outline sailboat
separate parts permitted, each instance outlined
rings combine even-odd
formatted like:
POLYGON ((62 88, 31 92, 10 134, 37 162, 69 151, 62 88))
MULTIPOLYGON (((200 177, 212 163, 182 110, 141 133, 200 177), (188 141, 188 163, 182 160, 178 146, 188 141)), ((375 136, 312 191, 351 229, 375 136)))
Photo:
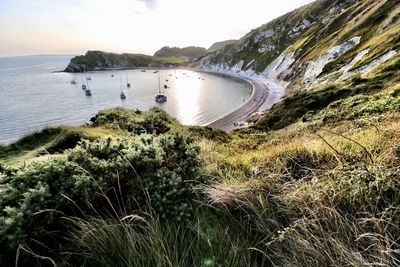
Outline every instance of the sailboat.
POLYGON ((167 96, 161 92, 160 78, 160 74, 158 71, 158 94, 155 95, 155 101, 158 103, 163 103, 167 101, 167 96))
POLYGON ((126 96, 124 92, 123 93, 122 82, 122 78, 120 74, 120 86, 121 92, 120 93, 120 97, 122 100, 126 99, 126 96))
POLYGON ((70 83, 72 84, 76 84, 77 83, 76 78, 75 72, 73 75, 73 78, 70 83))
POLYGON ((81 84, 82 90, 86 90, 87 88, 84 81, 83 77, 83 73, 81 76, 81 80, 82 86, 81 84))
MULTIPOLYGON (((126 56, 125 60, 126 58, 126 66, 125 70, 126 82, 126 87, 129 88, 131 87, 131 84, 129 83, 127 70, 126 69, 128 66, 128 60, 126 56)), ((122 94, 121 97, 122 99, 122 94)))
POLYGON ((131 85, 128 80, 128 74, 126 70, 125 69, 126 79, 126 85, 128 89, 129 87, 130 89, 131 85))
POLYGON ((85 86, 85 92, 86 96, 91 96, 92 95, 91 91, 89 87, 89 80, 87 80, 87 86, 85 86))

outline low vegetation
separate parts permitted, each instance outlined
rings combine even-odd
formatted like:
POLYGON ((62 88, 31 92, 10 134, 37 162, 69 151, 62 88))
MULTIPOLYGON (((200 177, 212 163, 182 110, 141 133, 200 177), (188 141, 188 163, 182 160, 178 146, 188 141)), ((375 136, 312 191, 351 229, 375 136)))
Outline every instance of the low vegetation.
MULTIPOLYGON (((370 32, 364 30, 376 24, 383 27, 398 5, 397 1, 365 1, 358 7, 351 1, 322 1, 307 6, 265 25, 215 53, 215 62, 244 60, 244 66, 256 58, 251 68, 261 71, 293 42, 299 64, 322 54, 338 40, 344 41, 357 34, 363 35, 366 41, 325 66, 323 72, 325 80, 304 88, 295 81, 303 76, 293 77, 294 85, 286 97, 266 113, 251 118, 252 126, 228 134, 205 127, 183 126, 157 107, 146 112, 117 108, 100 111, 86 126, 49 129, 28 136, 9 146, 0 146, 0 266, 202 266, 206 267, 231 266, 400 266, 400 83, 398 54, 367 74, 355 74, 345 79, 338 79, 342 73, 339 69, 368 44, 371 54, 360 63, 366 64, 389 49, 398 49, 398 21, 393 21, 381 35, 374 35, 379 29, 374 26, 370 32), (273 29, 278 39, 274 54, 258 52, 261 44, 255 41, 260 33, 268 36, 268 29, 273 29), (293 32, 293 27, 280 30, 280 21, 302 27, 305 15, 313 23, 300 34, 293 32), (314 17, 337 7, 341 9, 325 24, 314 17), (372 7, 363 13, 358 12, 365 4, 372 7), (322 36, 325 42, 318 42, 317 38, 322 36), (382 40, 383 45, 377 44, 377 38, 382 40)), ((131 62, 153 60, 145 56, 108 55, 104 62, 114 57, 131 62)), ((101 62, 89 55, 75 60, 84 65, 101 62)), ((174 58, 164 58, 165 62, 173 63, 174 58)))
MULTIPOLYGON (((326 105, 309 107, 308 111, 279 127, 253 128, 228 134, 201 127, 185 127, 159 109, 143 112, 119 108, 102 111, 92 118, 90 126, 52 129, 27 137, 12 145, 0 148, 3 162, 0 166, 0 204, 1 210, 0 223, 1 265, 33 266, 37 265, 138 266, 354 266, 378 265, 394 266, 399 264, 400 210, 400 143, 400 119, 398 110, 381 108, 336 120, 324 119, 323 115, 336 107, 344 107, 356 97, 365 97, 364 106, 376 105, 373 95, 361 93, 357 95, 351 93, 326 105)), ((391 88, 389 97, 398 100, 397 88, 391 88)), ((330 88, 309 95, 324 96, 330 88)))

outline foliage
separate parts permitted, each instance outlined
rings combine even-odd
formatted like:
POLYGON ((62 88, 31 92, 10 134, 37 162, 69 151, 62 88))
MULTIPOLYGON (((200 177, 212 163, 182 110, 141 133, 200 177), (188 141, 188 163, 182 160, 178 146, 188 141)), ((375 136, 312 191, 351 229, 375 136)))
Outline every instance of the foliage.
MULTIPOLYGON (((76 147, 66 151, 61 155, 52 156, 45 160, 35 161, 9 172, 7 166, 1 167, 0 192, 0 245, 7 253, 1 255, 0 262, 7 262, 8 253, 14 254, 19 245, 27 246, 38 253, 49 254, 48 247, 56 252, 71 224, 63 218, 67 216, 80 217, 95 213, 105 215, 114 213, 112 207, 124 204, 124 211, 133 211, 148 207, 160 218, 179 221, 191 216, 192 200, 195 196, 192 189, 195 184, 203 180, 199 179, 199 169, 198 150, 191 140, 181 134, 174 132, 169 132, 158 136, 145 134, 129 138, 114 139, 110 138, 80 141, 76 147)), ((145 127, 152 127, 151 132, 159 127, 160 117, 143 114, 145 127)))
POLYGON ((137 110, 136 111, 132 111, 122 108, 109 109, 99 112, 96 116, 91 119, 93 126, 97 127, 101 126, 102 127, 114 129, 121 129, 128 132, 135 134, 140 134, 144 133, 153 134, 162 134, 168 132, 174 124, 177 125, 177 123, 175 119, 170 118, 166 112, 158 108, 154 107, 148 112, 142 114, 142 112, 137 110))
POLYGON ((195 59, 203 56, 207 54, 208 52, 205 48, 201 47, 194 47, 194 46, 182 48, 164 46, 166 47, 163 47, 159 50, 155 52, 154 56, 157 57, 183 57, 191 59, 195 59))

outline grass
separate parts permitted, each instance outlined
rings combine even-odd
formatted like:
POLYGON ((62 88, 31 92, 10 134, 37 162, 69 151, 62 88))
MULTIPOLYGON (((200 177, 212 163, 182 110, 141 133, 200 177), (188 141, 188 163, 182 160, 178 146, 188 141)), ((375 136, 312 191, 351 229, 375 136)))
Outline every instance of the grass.
MULTIPOLYGON (((191 136, 199 147, 202 172, 209 182, 191 187, 197 197, 191 202, 193 214, 181 222, 172 218, 160 218, 155 211, 151 200, 137 210, 131 210, 120 205, 107 208, 113 201, 105 201, 101 212, 88 212, 80 217, 65 217, 73 225, 60 248, 61 253, 51 257, 53 261, 66 266, 84 265, 89 266, 370 266, 395 266, 399 264, 400 212, 400 171, 398 161, 400 154, 400 119, 398 111, 379 111, 378 117, 365 112, 356 118, 339 120, 334 123, 317 124, 317 116, 311 120, 296 120, 282 128, 266 131, 249 129, 227 134, 206 128, 180 126, 173 118, 164 118, 161 124, 158 119, 165 114, 156 109, 148 113, 115 109, 101 112, 94 118, 92 126, 49 130, 31 137, 36 142, 20 142, 12 148, 23 150, 23 144, 31 144, 30 150, 51 143, 57 134, 77 133, 81 137, 107 140, 108 136, 129 138, 136 135, 135 131, 179 131, 191 136)), ((19 250, 19 263, 24 263, 30 257, 28 248, 19 250)), ((58 153, 70 146, 48 146, 58 153)), ((397 96, 397 84, 380 92, 390 91, 397 96)), ((107 192, 122 192, 115 188, 110 188, 107 192)), ((49 261, 43 258, 39 262, 44 264, 49 261)), ((331 109, 328 105, 319 112, 331 109)))
POLYGON ((151 210, 151 206, 135 214, 124 214, 108 219, 95 217, 77 220, 72 239, 79 258, 84 258, 90 266, 309 266, 398 266, 400 229, 399 222, 400 187, 398 157, 400 152, 399 137, 400 118, 393 115, 373 126, 351 127, 345 124, 332 128, 310 129, 302 123, 297 123, 278 131, 248 134, 245 138, 242 133, 234 133, 231 140, 224 142, 200 139, 204 171, 216 179, 212 184, 199 186, 195 189, 199 195, 194 216, 183 223, 177 224, 172 221, 162 222, 151 210))
POLYGON ((0 159, 4 162, 11 165, 16 165, 25 164, 34 160, 43 159, 50 155, 61 153, 67 149, 72 148, 82 139, 92 139, 101 138, 105 139, 109 137, 124 136, 122 131, 111 130, 97 127, 92 127, 82 126, 80 127, 70 127, 50 128, 44 129, 39 132, 29 135, 10 145, 0 147, 0 159))
MULTIPOLYGON (((100 211, 94 210, 79 217, 65 217, 73 226, 58 244, 59 254, 48 252, 54 262, 68 266, 342 266, 400 266, 400 105, 399 54, 366 75, 354 75, 344 80, 301 88, 295 77, 293 90, 267 113, 252 119, 253 127, 228 134, 203 127, 184 127, 157 108, 145 113, 118 108, 100 112, 93 118, 90 126, 49 129, 21 140, 13 145, 0 148, 0 158, 13 167, 9 169, 0 164, 0 181, 19 168, 22 162, 45 157, 65 153, 81 139, 98 140, 106 149, 115 140, 132 140, 143 134, 157 138, 168 132, 177 132, 190 137, 200 149, 201 179, 189 187, 194 197, 189 204, 191 214, 178 221, 176 216, 160 217, 156 212, 158 204, 140 184, 136 186, 147 195, 146 202, 132 211, 117 200, 140 201, 124 195, 108 199, 113 192, 125 192, 118 180, 124 174, 125 182, 135 179, 140 168, 122 172, 117 168, 106 173, 117 186, 101 193, 106 200, 100 211)), ((360 33, 366 41, 326 66, 325 71, 338 79, 338 69, 361 50, 369 47, 371 53, 356 64, 355 68, 369 62, 388 50, 398 47, 398 20, 381 33, 375 34, 392 14, 393 5, 399 5, 394 1, 381 1, 377 4, 369 0, 363 2, 360 8, 346 8, 325 27, 316 23, 293 40, 283 39, 278 50, 285 49, 291 40, 296 43, 292 49, 305 48, 295 54, 299 63, 312 59, 333 45, 360 33)), ((296 24, 306 16, 326 12, 335 1, 321 1, 314 5, 309 5, 253 31, 234 45, 223 48, 215 60, 233 57, 232 65, 241 58, 248 62, 259 55, 255 52, 259 46, 251 40, 256 33, 285 21, 296 24), (238 55, 231 51, 248 41, 250 46, 238 55)), ((165 165, 171 167, 172 160, 178 160, 173 152, 180 147, 175 143, 166 148, 165 165)), ((144 143, 143 147, 128 154, 139 162, 138 153, 152 156, 151 143, 144 143)), ((105 167, 102 159, 107 151, 96 151, 96 146, 88 141, 89 150, 101 157, 89 160, 105 167)), ((20 249, 18 256, 22 265, 35 251, 20 249)), ((38 189, 20 193, 32 202, 42 191, 38 189)), ((255 66, 261 68, 274 56, 266 54, 255 66)), ((162 186, 172 185, 166 174, 159 177, 162 186)), ((38 265, 49 263, 46 253, 38 261, 38 265)), ((0 214, 0 219, 12 211, 9 207, 0 214)), ((13 189, 0 187, 1 192, 13 193, 13 189)), ((186 173, 187 184, 195 179, 186 173)), ((144 175, 151 175, 153 170, 146 170, 144 175)), ((82 170, 86 175, 91 176, 90 170, 82 170)), ((120 156, 116 152, 110 160, 120 156)), ((188 167, 183 164, 177 168, 188 167)))

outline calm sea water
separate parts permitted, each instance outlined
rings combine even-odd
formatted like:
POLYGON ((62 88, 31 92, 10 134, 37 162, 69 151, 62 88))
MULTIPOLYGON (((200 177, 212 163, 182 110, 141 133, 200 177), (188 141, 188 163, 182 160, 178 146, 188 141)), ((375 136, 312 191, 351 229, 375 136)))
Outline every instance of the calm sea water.
POLYGON ((6 144, 12 142, 31 132, 40 130, 45 127, 65 125, 79 125, 85 123, 100 110, 107 108, 120 106, 134 109, 147 110, 153 106, 157 106, 163 109, 183 123, 189 125, 205 125, 238 108, 250 97, 251 87, 247 82, 223 76, 177 69, 160 70, 161 87, 168 85, 169 89, 162 89, 168 98, 168 102, 161 104, 155 103, 154 96, 158 90, 158 74, 151 70, 144 72, 140 70, 94 72, 86 74, 92 79, 88 82, 93 95, 88 97, 81 88, 81 80, 85 78, 82 74, 58 73, 52 73, 66 68, 71 56, 31 56, 23 57, 0 58, 0 144, 6 144), (120 99, 121 85, 127 97, 124 101, 120 99), (74 86, 70 82, 74 77, 78 82, 74 86), (132 84, 131 88, 126 88, 127 79, 132 84))

